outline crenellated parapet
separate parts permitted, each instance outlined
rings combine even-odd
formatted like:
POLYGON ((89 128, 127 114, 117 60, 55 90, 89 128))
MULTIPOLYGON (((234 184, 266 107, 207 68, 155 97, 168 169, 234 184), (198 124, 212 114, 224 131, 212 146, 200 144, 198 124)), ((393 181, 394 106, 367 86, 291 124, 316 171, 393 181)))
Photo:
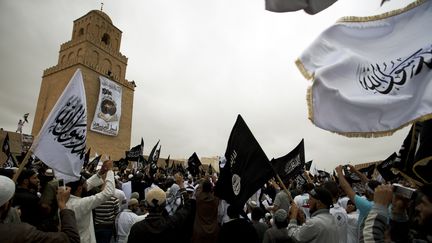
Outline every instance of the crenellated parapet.
POLYGON ((97 72, 101 75, 105 76, 114 81, 115 81, 123 86, 124 86, 133 90, 134 90, 135 86, 133 82, 129 82, 127 79, 121 80, 118 74, 114 73, 112 73, 108 76, 107 74, 109 70, 98 65, 94 62, 84 57, 77 57, 66 61, 65 62, 49 68, 45 69, 43 73, 43 77, 50 75, 73 66, 79 64, 83 65, 97 72))

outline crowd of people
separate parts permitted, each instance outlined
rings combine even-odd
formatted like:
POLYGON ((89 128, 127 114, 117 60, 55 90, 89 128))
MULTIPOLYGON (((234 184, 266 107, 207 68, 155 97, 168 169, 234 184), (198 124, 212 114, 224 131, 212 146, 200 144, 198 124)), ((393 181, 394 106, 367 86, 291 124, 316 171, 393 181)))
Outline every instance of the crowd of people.
POLYGON ((323 178, 304 172, 308 182, 298 186, 296 181, 278 182, 273 178, 262 186, 247 202, 243 208, 236 207, 217 197, 214 192, 219 175, 206 173, 194 177, 184 171, 153 171, 148 166, 140 170, 128 169, 116 170, 112 161, 106 160, 98 171, 93 174, 83 171, 80 179, 63 185, 61 180, 55 178, 51 169, 44 166, 36 169, 30 167, 22 171, 15 183, 12 179, 16 169, 2 169, 0 174, 0 242, 87 242, 92 243, 131 242, 228 243, 233 242, 264 243, 297 242, 335 243, 382 242, 432 242, 432 185, 416 186, 400 178, 396 181, 388 182, 370 179, 349 164, 348 169, 360 177, 363 190, 358 190, 346 177, 343 166, 336 167, 334 176, 323 178), (131 182, 131 195, 122 191, 122 184, 131 182))

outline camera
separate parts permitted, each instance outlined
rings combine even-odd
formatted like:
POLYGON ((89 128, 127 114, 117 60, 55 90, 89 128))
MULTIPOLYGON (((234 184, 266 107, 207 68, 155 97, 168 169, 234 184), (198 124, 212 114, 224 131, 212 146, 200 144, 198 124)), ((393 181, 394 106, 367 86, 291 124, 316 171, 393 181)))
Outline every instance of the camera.
POLYGON ((412 199, 416 196, 415 195, 416 190, 412 188, 406 187, 400 184, 394 183, 393 185, 392 183, 393 189, 393 191, 395 194, 408 199, 412 199))
POLYGON ((58 179, 58 187, 64 187, 65 186, 64 181, 64 179, 58 179))

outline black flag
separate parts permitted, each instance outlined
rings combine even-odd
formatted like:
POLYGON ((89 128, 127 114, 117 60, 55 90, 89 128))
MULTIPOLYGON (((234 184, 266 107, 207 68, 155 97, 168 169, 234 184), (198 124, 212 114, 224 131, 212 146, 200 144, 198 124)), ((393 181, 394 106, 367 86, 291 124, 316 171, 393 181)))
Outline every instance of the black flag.
POLYGON ((165 168, 168 168, 169 167, 170 155, 169 155, 167 159, 165 161, 166 165, 165 163, 165 168))
POLYGON ((307 180, 303 174, 304 173, 300 173, 296 175, 295 175, 293 179, 295 182, 296 180, 297 188, 301 189, 303 186, 304 185, 308 183, 307 180))
POLYGON ((210 175, 214 175, 213 174, 214 171, 212 166, 210 163, 208 169, 208 174, 210 175))
POLYGON ((83 168, 86 168, 89 162, 91 148, 90 147, 85 155, 84 159, 83 168))
POLYGON ((293 179, 297 175, 302 173, 305 165, 304 142, 303 138, 300 143, 290 152, 286 155, 282 157, 276 159, 272 159, 271 164, 276 174, 278 174, 282 181, 285 183, 289 182, 289 179, 293 179))
POLYGON ((10 151, 9 138, 8 133, 6 133, 6 136, 3 142, 2 149, 3 152, 7 155, 11 154, 10 153, 10 151))
POLYGON ((392 181, 397 178, 398 178, 398 175, 395 174, 392 169, 394 168, 395 164, 395 160, 398 154, 394 153, 393 154, 389 156, 386 160, 382 161, 381 163, 377 165, 377 169, 381 176, 388 182, 392 181))
POLYGON ((142 137, 141 142, 142 143, 133 147, 128 151, 125 151, 126 159, 130 161, 138 161, 140 160, 140 156, 144 155, 143 154, 144 142, 142 137))
POLYGON ((158 140, 158 141, 154 146, 151 151, 148 158, 148 161, 147 161, 150 166, 150 176, 152 176, 152 178, 157 171, 157 160, 159 157, 158 150, 157 152, 157 147, 159 144, 160 140, 158 140))
POLYGON ((152 161, 157 164, 160 156, 161 150, 161 146, 160 144, 159 149, 156 150, 153 156, 152 161))
POLYGON ((114 166, 116 166, 120 171, 126 169, 128 165, 128 161, 124 158, 121 158, 121 159, 117 161, 113 161, 114 166))
POLYGON ((413 180, 419 185, 428 184, 432 184, 432 119, 421 122, 414 123, 399 152, 400 157, 396 159, 396 166, 404 177, 408 177, 413 180))
POLYGON ((199 168, 202 164, 199 158, 196 153, 195 151, 189 158, 188 161, 188 166, 187 170, 191 173, 191 175, 195 177, 199 175, 199 168))
POLYGON ((157 151, 157 147, 159 144, 160 140, 158 140, 158 141, 154 146, 151 151, 148 157, 148 163, 150 163, 150 165, 153 161, 153 159, 155 155, 156 149, 157 151))
POLYGON ((346 179, 350 184, 357 183, 361 182, 361 178, 355 173, 349 170, 349 168, 346 164, 344 167, 343 165, 344 174, 346 179))
POLYGON ((88 162, 87 169, 90 173, 93 173, 95 170, 101 158, 102 154, 96 157, 89 163, 88 162))
POLYGON ((312 160, 305 163, 305 170, 308 171, 310 170, 311 166, 313 161, 312 160))
POLYGON ((6 154, 7 158, 5 162, 4 162, 2 166, 3 168, 18 167, 17 163, 15 159, 11 153, 10 150, 10 146, 8 133, 6 133, 6 136, 3 142, 2 149, 2 151, 6 154))
POLYGON ((15 159, 12 154, 9 153, 9 154, 6 161, 4 162, 2 166, 3 168, 7 168, 18 167, 17 163, 15 159))
POLYGON ((363 173, 364 174, 365 174, 368 179, 372 179, 372 176, 375 170, 376 166, 375 164, 372 164, 367 167, 360 169, 359 168, 359 172, 363 173))
POLYGON ((230 204, 241 209, 248 199, 273 176, 273 171, 268 159, 264 152, 240 115, 238 115, 236 122, 231 132, 225 154, 226 162, 220 164, 220 176, 217 182, 216 189, 216 193, 220 198, 224 199, 230 204))
POLYGON ((23 117, 24 118, 24 122, 27 122, 28 124, 28 119, 29 113, 25 113, 23 117))

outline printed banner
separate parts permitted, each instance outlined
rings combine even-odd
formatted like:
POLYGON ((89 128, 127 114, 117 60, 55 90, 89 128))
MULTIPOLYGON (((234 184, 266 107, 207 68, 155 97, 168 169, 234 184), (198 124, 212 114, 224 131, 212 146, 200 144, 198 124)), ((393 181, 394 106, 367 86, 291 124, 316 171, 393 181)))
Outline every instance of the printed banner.
POLYGON ((114 82, 100 75, 100 89, 99 98, 94 117, 93 121, 90 128, 93 131, 107 135, 113 136, 117 136, 119 131, 121 114, 122 87, 114 82))

